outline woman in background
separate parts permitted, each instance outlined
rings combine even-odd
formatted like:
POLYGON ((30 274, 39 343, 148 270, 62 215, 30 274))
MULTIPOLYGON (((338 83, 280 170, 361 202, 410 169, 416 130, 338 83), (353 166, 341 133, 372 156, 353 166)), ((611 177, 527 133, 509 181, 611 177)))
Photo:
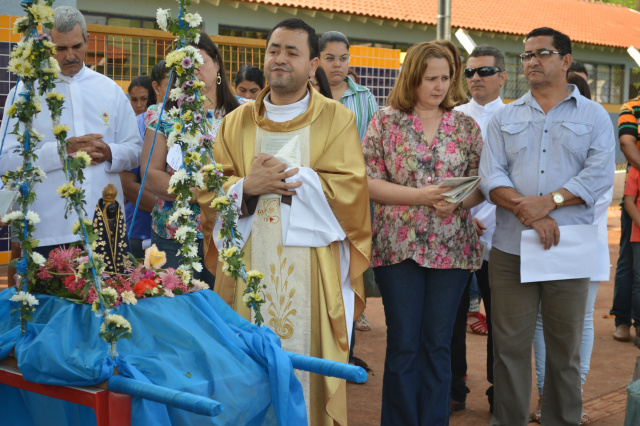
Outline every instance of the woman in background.
POLYGON ((255 100, 264 87, 264 77, 262 71, 257 67, 250 65, 244 65, 239 70, 234 81, 236 95, 240 96, 247 99, 255 100))

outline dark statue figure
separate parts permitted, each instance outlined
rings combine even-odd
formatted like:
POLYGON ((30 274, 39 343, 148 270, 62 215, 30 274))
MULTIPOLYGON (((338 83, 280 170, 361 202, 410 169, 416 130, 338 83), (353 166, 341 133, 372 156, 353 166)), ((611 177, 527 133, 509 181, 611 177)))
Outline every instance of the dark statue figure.
POLYGON ((106 266, 106 272, 113 274, 124 274, 127 268, 131 267, 131 262, 128 256, 129 250, 126 233, 125 221, 120 206, 116 200, 117 190, 113 184, 108 184, 103 191, 103 196, 99 201, 96 207, 93 223, 94 230, 99 237, 94 251, 102 256, 106 266))

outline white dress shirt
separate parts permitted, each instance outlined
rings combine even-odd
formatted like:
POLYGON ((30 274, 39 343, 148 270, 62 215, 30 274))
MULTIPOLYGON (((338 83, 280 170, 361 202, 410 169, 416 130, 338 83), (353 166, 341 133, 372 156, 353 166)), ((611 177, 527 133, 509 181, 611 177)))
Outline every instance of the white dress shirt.
MULTIPOLYGON (((483 106, 472 99, 469 103, 455 107, 454 109, 462 112, 470 116, 476 121, 480 128, 483 139, 486 138, 488 124, 493 114, 505 105, 501 98, 499 97, 483 106)), ((491 243, 496 224, 496 206, 485 201, 471 209, 471 215, 481 221, 487 228, 479 240, 487 244, 484 253, 484 260, 489 261, 489 252, 491 248, 491 243)))
MULTIPOLYGON (((119 172, 132 169, 139 165, 142 143, 134 112, 123 90, 111 79, 84 66, 74 77, 60 75, 55 89, 66 98, 59 123, 69 126, 68 138, 94 133, 103 135, 102 140, 110 146, 112 161, 90 166, 84 170, 85 210, 90 221, 105 186, 111 183, 117 188, 119 205, 124 209, 124 198, 119 176, 119 172)), ((45 180, 35 186, 36 199, 30 208, 39 214, 41 221, 34 234, 40 246, 63 244, 79 240, 72 232, 72 224, 78 220, 74 211, 64 219, 65 200, 56 193, 58 187, 67 182, 57 150, 57 142, 53 134, 50 114, 44 98, 41 98, 42 110, 34 120, 34 128, 45 136, 36 149, 38 159, 35 164, 43 169, 47 176, 45 180)), ((17 136, 9 133, 17 121, 5 115, 0 131, 3 135, 5 127, 9 126, 0 158, 0 173, 15 170, 23 164, 22 156, 14 151, 20 147, 17 136)), ((15 88, 9 93, 5 106, 5 112, 13 99, 15 88)), ((21 82, 17 88, 18 94, 24 89, 21 82)))

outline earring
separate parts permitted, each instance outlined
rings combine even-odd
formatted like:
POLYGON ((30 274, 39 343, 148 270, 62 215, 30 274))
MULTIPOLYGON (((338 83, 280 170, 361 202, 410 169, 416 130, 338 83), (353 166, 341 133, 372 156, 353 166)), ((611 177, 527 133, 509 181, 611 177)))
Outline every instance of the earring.
POLYGON ((218 71, 217 78, 217 84, 220 85, 221 83, 221 77, 219 72, 218 71))
POLYGON ((157 96, 161 95, 160 94, 160 92, 156 92, 157 96))

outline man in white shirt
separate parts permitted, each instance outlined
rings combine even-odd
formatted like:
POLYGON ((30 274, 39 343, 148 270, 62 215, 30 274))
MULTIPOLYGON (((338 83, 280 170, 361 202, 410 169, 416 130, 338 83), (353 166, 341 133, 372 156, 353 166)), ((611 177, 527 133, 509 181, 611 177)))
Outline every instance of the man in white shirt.
MULTIPOLYGON (((501 51, 491 45, 480 45, 473 50, 468 59, 464 72, 472 98, 469 103, 454 108, 472 117, 479 125, 483 138, 485 138, 488 124, 494 113, 505 105, 500 96, 500 91, 507 78, 504 56, 501 51)), ((493 347, 490 315, 491 311, 491 301, 488 277, 488 255, 496 222, 495 217, 496 206, 485 202, 471 209, 480 239, 486 245, 482 268, 474 273, 484 302, 488 332, 487 349, 487 380, 492 384, 486 392, 490 406, 490 411, 493 412, 493 347)), ((451 345, 452 379, 451 410, 456 411, 464 409, 466 395, 469 391, 463 378, 467 375, 466 350, 466 335, 467 315, 470 301, 468 285, 464 293, 458 312, 451 345)))
MULTIPOLYGON (((82 185, 86 195, 85 212, 92 214, 105 186, 111 183, 117 187, 119 206, 125 205, 118 173, 138 166, 142 143, 132 107, 121 88, 109 78, 93 71, 83 64, 87 48, 87 34, 85 21, 81 13, 73 7, 61 6, 55 9, 55 21, 50 32, 56 51, 55 57, 60 64, 61 72, 57 81, 56 90, 66 98, 59 123, 70 126, 68 154, 83 150, 92 157, 92 163, 84 172, 85 180, 82 185)), ((52 131, 52 123, 46 103, 42 100, 42 110, 34 120, 34 128, 45 136, 36 149, 38 159, 36 163, 47 175, 44 181, 35 186, 36 199, 31 208, 39 214, 42 222, 33 235, 40 243, 35 250, 46 256, 55 247, 78 240, 77 236, 72 233, 72 226, 78 219, 74 212, 64 219, 65 201, 56 192, 57 188, 67 182, 57 150, 57 143, 52 131)), ((20 146, 16 135, 7 133, 0 159, 0 173, 16 169, 24 163, 19 153, 13 152, 20 146)), ((0 132, 4 133, 5 126, 12 130, 16 121, 5 115, 0 132)), ((10 105, 15 93, 23 92, 23 87, 21 82, 8 96, 5 111, 10 105)))
MULTIPOLYGON (((243 213, 237 224, 242 238, 245 269, 258 269, 264 274, 264 293, 266 302, 262 310, 266 324, 280 337, 284 350, 347 363, 353 318, 361 313, 364 307, 362 273, 370 266, 371 234, 366 171, 354 114, 335 101, 326 98, 312 88, 308 80, 318 65, 318 41, 314 30, 301 19, 290 18, 279 23, 268 35, 264 70, 268 85, 255 101, 241 106, 224 118, 216 139, 214 157, 228 178, 224 186, 227 193, 235 193, 243 213)), ((311 426, 347 424, 345 380, 301 373, 297 375, 303 386, 311 426)), ((219 262, 214 290, 240 314, 248 318, 252 314, 241 300, 245 285, 225 276, 223 262, 219 262)), ((209 244, 205 261, 208 268, 215 267, 220 246, 215 228, 213 234, 215 245, 209 244)), ((205 217, 210 217, 211 194, 199 194, 198 199, 205 217)))

